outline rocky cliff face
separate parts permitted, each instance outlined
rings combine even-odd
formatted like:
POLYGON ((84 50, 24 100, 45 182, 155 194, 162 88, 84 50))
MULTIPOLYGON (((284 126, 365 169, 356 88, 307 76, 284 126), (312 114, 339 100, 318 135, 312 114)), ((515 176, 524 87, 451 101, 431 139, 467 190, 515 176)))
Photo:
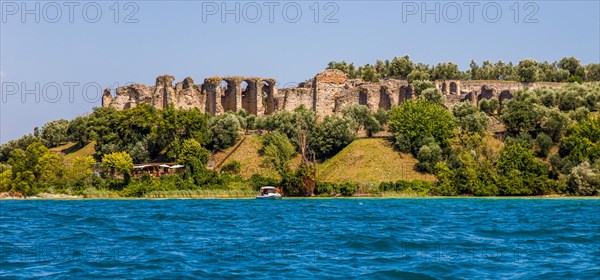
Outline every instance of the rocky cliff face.
MULTIPOLYGON (((252 77, 213 77, 205 79, 203 84, 194 84, 194 80, 189 77, 173 86, 174 77, 166 75, 158 77, 154 86, 135 84, 118 88, 114 96, 109 89, 105 89, 102 101, 102 107, 113 107, 119 110, 130 108, 143 103, 162 109, 170 105, 180 109, 198 108, 200 111, 215 114, 242 109, 257 115, 269 114, 279 110, 292 110, 301 106, 314 110, 319 117, 339 113, 346 107, 353 104, 365 105, 374 111, 381 109, 388 110, 393 106, 401 104, 407 100, 415 98, 412 86, 406 80, 384 79, 377 82, 366 82, 359 79, 348 79, 347 75, 338 70, 325 70, 315 76, 311 82, 305 82, 294 88, 277 89, 275 79, 252 77)), ((507 81, 471 81, 445 80, 435 82, 435 87, 443 93, 445 106, 450 108, 459 102, 470 101, 475 107, 481 99, 497 99, 501 104, 504 100, 512 98, 515 91, 526 88, 559 87, 565 85, 560 83, 523 83, 507 81)))

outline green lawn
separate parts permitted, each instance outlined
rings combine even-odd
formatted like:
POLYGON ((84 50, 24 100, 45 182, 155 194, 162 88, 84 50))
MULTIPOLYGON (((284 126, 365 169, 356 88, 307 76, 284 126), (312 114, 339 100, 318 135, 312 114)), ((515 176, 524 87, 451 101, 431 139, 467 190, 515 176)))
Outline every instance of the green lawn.
POLYGON ((324 181, 340 183, 345 182, 353 182, 365 184, 376 184, 387 181, 410 180, 417 180, 434 181, 435 177, 429 174, 422 173, 415 171, 414 166, 418 161, 412 155, 395 151, 388 140, 379 138, 367 138, 356 140, 332 158, 319 165, 319 180, 324 181))

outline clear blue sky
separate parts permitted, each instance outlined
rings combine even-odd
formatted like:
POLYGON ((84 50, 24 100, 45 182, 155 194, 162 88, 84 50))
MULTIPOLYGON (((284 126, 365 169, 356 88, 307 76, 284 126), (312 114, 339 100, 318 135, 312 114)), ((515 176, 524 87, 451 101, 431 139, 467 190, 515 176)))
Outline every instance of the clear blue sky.
POLYGON ((319 2, 319 14, 315 23, 315 1, 298 1, 288 5, 284 16, 283 6, 289 2, 225 2, 229 9, 233 9, 236 3, 240 4, 240 22, 236 23, 233 14, 226 15, 225 22, 221 21, 221 1, 148 1, 126 6, 126 2, 102 1, 87 6, 85 17, 83 11, 84 2, 71 8, 59 0, 58 7, 46 2, 2 2, 2 14, 0 42, 0 74, 2 81, 2 99, 0 105, 0 143, 15 139, 53 119, 71 119, 90 112, 101 104, 96 86, 89 87, 87 102, 81 89, 87 82, 104 88, 129 82, 153 84, 157 75, 172 74, 178 82, 189 75, 199 82, 212 75, 239 75, 275 77, 281 85, 304 81, 323 69, 330 60, 347 60, 359 65, 407 54, 415 61, 431 64, 448 61, 456 62, 464 71, 472 59, 518 61, 524 58, 553 61, 566 56, 576 56, 583 64, 600 62, 600 6, 598 1, 550 1, 524 2, 506 1, 473 1, 472 23, 469 18, 470 8, 468 2, 368 1, 319 2), (423 8, 434 9, 438 3, 439 23, 433 14, 426 14, 424 22, 421 17, 423 8), (34 14, 23 14, 23 8, 34 9, 38 3, 40 22, 36 23, 34 14), (71 98, 66 83, 78 83, 71 98), (56 85, 60 85, 61 97, 53 103, 51 99, 56 99, 56 85), (23 84, 35 93, 23 96, 23 84), (133 13, 131 20, 138 22, 124 23, 128 14, 133 13), (271 23, 269 18, 270 4, 274 10, 271 23), (102 13, 95 22, 97 7, 102 13), (263 15, 257 19, 257 6, 263 15), (303 14, 297 17, 298 7, 303 14), (115 10, 119 13, 115 23, 115 10), (36 93, 41 100, 36 103, 36 93), (457 16, 458 7, 462 15, 457 16))

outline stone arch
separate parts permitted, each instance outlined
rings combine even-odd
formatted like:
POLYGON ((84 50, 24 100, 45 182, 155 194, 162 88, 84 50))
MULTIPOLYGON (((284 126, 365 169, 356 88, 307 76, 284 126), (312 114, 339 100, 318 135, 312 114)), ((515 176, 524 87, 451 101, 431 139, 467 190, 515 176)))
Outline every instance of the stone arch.
POLYGON ((483 99, 489 99, 493 98, 494 94, 493 90, 488 87, 488 86, 485 85, 481 87, 481 93, 477 96, 477 100, 478 102, 482 100, 483 99))
POLYGON ((241 91, 241 95, 242 107, 245 110, 249 113, 256 115, 258 111, 258 107, 257 105, 258 101, 258 97, 256 85, 256 81, 248 80, 242 80, 240 84, 241 91))
POLYGON ((368 90, 365 88, 359 88, 359 105, 363 105, 368 106, 368 90))
POLYGON ((219 85, 220 99, 223 110, 223 112, 231 111, 236 112, 236 99, 235 90, 236 86, 233 81, 225 79, 221 81, 219 85))
POLYGON ((398 105, 402 104, 402 103, 413 98, 413 91, 411 86, 401 86, 400 88, 399 101, 398 105))
POLYGON ((261 80, 261 89, 260 94, 261 92, 262 102, 263 108, 265 108, 265 114, 270 114, 274 112, 275 110, 275 85, 274 81, 268 80, 261 80))
POLYGON ((473 102, 473 100, 475 100, 474 96, 475 94, 474 92, 470 92, 466 94, 460 101, 462 102, 466 101, 473 102))
POLYGON ((450 82, 449 89, 450 87, 450 93, 451 95, 455 95, 458 94, 458 86, 456 82, 450 82))
POLYGON ((513 94, 509 91, 511 90, 502 90, 499 96, 499 104, 502 106, 504 100, 507 99, 511 99, 513 98, 513 94))
POLYGON ((448 94, 447 89, 447 83, 445 82, 443 82, 441 86, 441 90, 442 94, 446 95, 448 94))
POLYGON ((392 104, 390 95, 387 88, 388 87, 382 86, 380 90, 379 107, 379 109, 387 110, 386 111, 391 109, 391 104, 392 104))

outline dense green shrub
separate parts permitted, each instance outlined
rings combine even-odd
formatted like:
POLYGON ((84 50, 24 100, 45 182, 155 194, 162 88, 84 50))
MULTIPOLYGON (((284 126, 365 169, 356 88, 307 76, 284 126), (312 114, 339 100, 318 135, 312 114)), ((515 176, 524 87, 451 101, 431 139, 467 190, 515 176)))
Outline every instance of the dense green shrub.
POLYGON ((435 89, 435 85, 433 82, 426 80, 416 80, 412 82, 413 87, 415 96, 420 97, 423 92, 428 89, 435 89))
POLYGON ((422 171, 432 173, 434 172, 434 168, 437 162, 441 161, 443 154, 442 149, 436 143, 429 145, 425 145, 420 148, 417 154, 417 158, 419 161, 417 165, 417 168, 422 171))
POLYGON ((67 130, 69 125, 69 121, 62 119, 58 120, 49 122, 44 125, 41 131, 40 138, 42 142, 47 148, 55 147, 67 141, 68 137, 67 130))
POLYGON ((309 140, 309 145, 319 159, 324 159, 335 155, 354 140, 355 136, 352 130, 351 123, 347 118, 343 118, 336 116, 328 116, 318 125, 317 125, 314 132, 309 140))
POLYGON ((438 90, 434 88, 429 88, 424 90, 423 90, 420 96, 420 98, 424 99, 430 102, 435 104, 442 105, 444 104, 444 97, 442 93, 438 90))
POLYGON ((232 146, 238 141, 240 135, 239 134, 241 127, 238 117, 232 113, 227 113, 220 115, 212 117, 209 125, 210 129, 211 141, 210 146, 215 150, 222 150, 232 146))
POLYGON ((548 166, 540 161, 536 160, 529 148, 520 144, 511 144, 505 146, 502 150, 496 164, 500 180, 499 189, 501 195, 538 195, 547 194, 553 192, 553 188, 548 179, 548 166))
POLYGON ((228 172, 232 174, 239 174, 241 170, 241 164, 239 161, 233 160, 225 164, 221 167, 221 172, 228 172))
POLYGON ((567 131, 566 137, 563 138, 559 146, 559 155, 563 158, 565 158, 576 165, 584 161, 593 162, 600 157, 600 116, 592 119, 584 120, 573 126, 567 131))
POLYGON ((590 165, 586 160, 574 168, 572 170, 568 177, 567 182, 569 192, 576 195, 588 196, 593 195, 600 195, 600 161, 597 161, 594 166, 590 165))
POLYGON ((584 107, 580 107, 570 113, 569 116, 571 119, 579 122, 584 120, 587 119, 590 113, 590 111, 588 108, 584 107))
POLYGON ((415 101, 410 100, 397 107, 394 107, 391 111, 389 129, 396 136, 396 145, 404 151, 409 152, 416 156, 419 150, 423 144, 422 139, 431 137, 442 149, 449 146, 449 139, 453 137, 456 124, 451 113, 442 106, 420 99, 415 101))
POLYGON ((357 134, 360 130, 364 129, 367 133, 369 137, 382 129, 381 125, 374 115, 367 106, 354 104, 344 108, 342 112, 344 117, 350 122, 349 124, 352 129, 357 134))
POLYGON ((458 124, 463 131, 469 132, 480 133, 484 133, 487 127, 490 122, 490 118, 484 113, 480 111, 475 107, 474 107, 468 102, 462 102, 452 107, 452 112, 455 117, 458 124))
POLYGON ((127 197, 143 197, 152 192, 161 192, 183 190, 190 190, 199 189, 199 187, 189 180, 186 180, 182 175, 170 175, 161 177, 157 179, 153 179, 146 175, 140 178, 134 180, 121 191, 121 195, 127 197))
POLYGON ((315 188, 315 195, 322 196, 335 196, 339 195, 344 196, 351 196, 358 191, 358 185, 355 183, 342 183, 322 182, 318 182, 315 188))
POLYGON ((261 187, 266 186, 277 186, 279 185, 279 181, 273 178, 266 177, 259 174, 253 174, 248 181, 254 190, 258 191, 261 187))
POLYGON ((496 111, 499 107, 499 101, 496 99, 481 99, 483 100, 479 101, 479 109, 489 115, 494 115, 496 111))
POLYGON ((400 180, 402 181, 390 182, 383 182, 379 184, 378 188, 380 192, 390 192, 409 193, 413 193, 413 192, 424 195, 430 193, 434 188, 434 183, 430 182, 418 180, 408 181, 400 180))
POLYGON ((543 157, 546 157, 554 143, 553 142, 551 137, 544 133, 541 133, 537 135, 536 140, 536 145, 538 149, 538 154, 543 157))

